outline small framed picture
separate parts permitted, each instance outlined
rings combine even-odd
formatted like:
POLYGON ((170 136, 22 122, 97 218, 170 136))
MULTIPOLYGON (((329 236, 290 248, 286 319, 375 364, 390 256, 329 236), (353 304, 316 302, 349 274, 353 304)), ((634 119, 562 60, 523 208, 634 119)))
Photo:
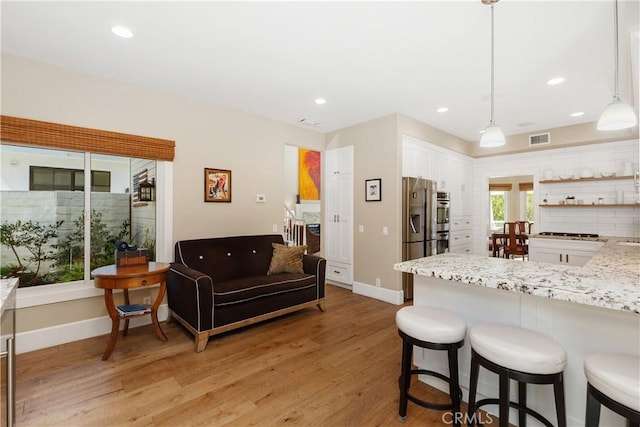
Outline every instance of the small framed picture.
POLYGON ((365 181, 365 202, 376 201, 381 201, 381 179, 369 179, 365 181))
POLYGON ((231 202, 232 189, 231 184, 231 171, 229 170, 214 169, 210 168, 204 168, 204 202, 231 202))

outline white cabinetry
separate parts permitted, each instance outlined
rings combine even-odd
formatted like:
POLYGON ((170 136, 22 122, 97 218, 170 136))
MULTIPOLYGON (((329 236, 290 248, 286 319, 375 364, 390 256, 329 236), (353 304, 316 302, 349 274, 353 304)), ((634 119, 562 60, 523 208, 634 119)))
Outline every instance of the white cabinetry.
POLYGON ((353 146, 349 146, 325 151, 325 219, 324 223, 325 233, 324 254, 327 261, 326 278, 330 281, 351 285, 353 281, 353 273, 352 269, 353 253, 353 146))
POLYGON ((402 165, 403 177, 413 177, 429 179, 437 182, 437 190, 451 193, 451 215, 466 215, 471 214, 471 174, 472 162, 471 158, 450 150, 407 136, 403 136, 403 142, 402 165))
POLYGON ((530 261, 551 263, 554 264, 566 264, 576 266, 584 266, 598 250, 603 246, 603 242, 539 238, 529 238, 529 257, 530 261))
POLYGON ((452 215, 450 222, 449 247, 450 252, 463 253, 470 254, 472 249, 471 226, 471 215, 452 215))

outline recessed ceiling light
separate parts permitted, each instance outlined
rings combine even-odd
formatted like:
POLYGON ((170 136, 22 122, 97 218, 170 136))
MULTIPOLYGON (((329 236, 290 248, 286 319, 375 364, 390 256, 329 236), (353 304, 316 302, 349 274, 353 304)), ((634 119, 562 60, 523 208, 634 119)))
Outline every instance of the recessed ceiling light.
POLYGON ((528 122, 522 122, 517 124, 518 127, 524 127, 531 126, 535 124, 535 122, 530 121, 528 122))
POLYGON ((481 134, 485 133, 485 129, 483 129, 479 131, 479 134, 481 134))
POLYGON ((314 102, 319 105, 322 105, 326 103, 326 100, 323 98, 316 98, 314 102))
POLYGON ((551 79, 546 83, 549 85, 555 85, 563 83, 565 80, 565 78, 563 77, 556 77, 551 79))
POLYGON ((123 38, 132 38, 133 34, 131 30, 125 27, 121 26, 112 26, 111 31, 116 35, 123 38))
POLYGON ((584 115, 584 112, 575 112, 570 115, 572 117, 578 117, 584 115))
POLYGON ((449 109, 446 107, 440 107, 435 110, 439 113, 443 113, 448 111, 449 109))

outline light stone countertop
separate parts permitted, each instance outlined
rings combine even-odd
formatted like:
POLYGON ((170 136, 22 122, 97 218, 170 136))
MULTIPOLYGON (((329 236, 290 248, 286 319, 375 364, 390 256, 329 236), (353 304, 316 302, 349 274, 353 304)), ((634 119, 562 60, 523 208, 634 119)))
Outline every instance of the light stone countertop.
POLYGON ((448 253, 394 264, 395 270, 418 275, 532 295, 599 307, 627 311, 640 314, 640 246, 619 245, 618 242, 638 242, 632 238, 609 237, 603 246, 585 266, 581 267, 534 262, 455 253, 448 253))
POLYGON ((9 308, 13 308, 15 305, 15 297, 16 291, 18 284, 18 278, 13 278, 11 279, 0 279, 0 316, 4 313, 5 309, 9 308))

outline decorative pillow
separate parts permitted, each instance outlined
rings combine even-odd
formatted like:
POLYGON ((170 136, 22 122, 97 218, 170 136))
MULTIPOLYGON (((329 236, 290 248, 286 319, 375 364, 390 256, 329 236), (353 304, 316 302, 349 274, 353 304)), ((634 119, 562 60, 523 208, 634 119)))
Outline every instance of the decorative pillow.
POLYGON ((281 273, 303 273, 303 262, 302 264, 303 255, 307 248, 307 246, 288 246, 276 243, 272 243, 273 253, 269 269, 267 273, 269 275, 281 273))

